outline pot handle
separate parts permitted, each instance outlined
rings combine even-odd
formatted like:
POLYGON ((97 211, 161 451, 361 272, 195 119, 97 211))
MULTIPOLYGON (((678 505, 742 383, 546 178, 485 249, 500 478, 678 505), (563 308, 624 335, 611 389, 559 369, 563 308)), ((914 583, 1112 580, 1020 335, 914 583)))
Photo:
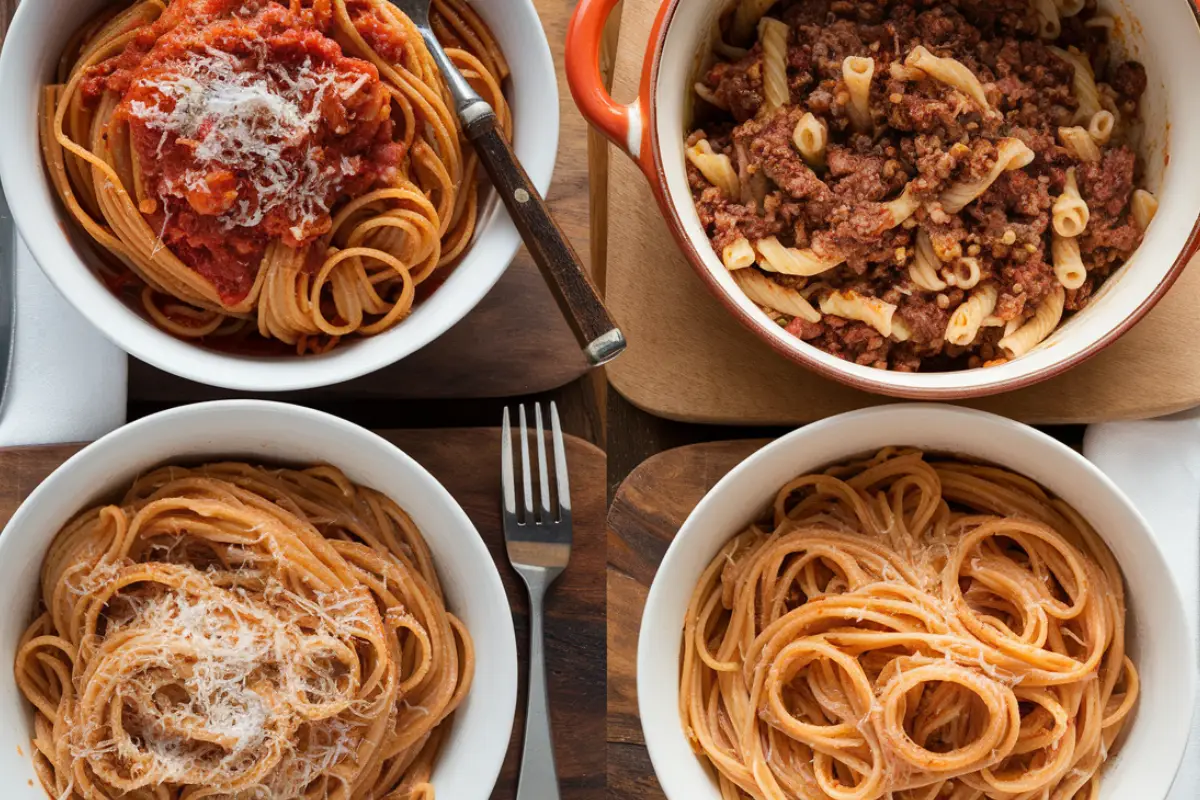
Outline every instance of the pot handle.
POLYGON ((600 69, 600 50, 608 18, 619 0, 580 0, 570 22, 566 44, 566 70, 570 90, 583 116, 596 128, 640 165, 649 175, 651 171, 647 139, 647 119, 644 90, 633 103, 626 105, 614 100, 605 85, 600 69))

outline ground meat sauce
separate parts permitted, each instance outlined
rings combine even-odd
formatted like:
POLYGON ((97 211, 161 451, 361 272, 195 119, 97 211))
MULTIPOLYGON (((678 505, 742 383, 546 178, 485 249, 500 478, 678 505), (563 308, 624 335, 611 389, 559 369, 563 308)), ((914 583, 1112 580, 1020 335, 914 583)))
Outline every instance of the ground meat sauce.
MULTIPOLYGON (((156 23, 132 41, 123 52, 91 68, 81 91, 86 102, 98 103, 110 92, 120 97, 112 125, 128 127, 133 156, 140 172, 139 208, 167 248, 213 284, 226 302, 236 303, 250 292, 268 245, 275 240, 294 248, 313 243, 331 229, 331 210, 344 199, 360 195, 388 179, 406 157, 403 146, 393 141, 390 98, 374 64, 346 56, 330 34, 333 26, 329 3, 316 2, 297 11, 272 0, 174 0, 156 23)), ((403 47, 385 27, 372 28, 370 4, 353 0, 347 5, 380 52, 403 47)))
POLYGON ((789 104, 767 112, 761 43, 726 42, 725 58, 701 73, 697 121, 689 146, 706 139, 716 152, 729 156, 740 178, 741 197, 728 197, 689 162, 688 176, 701 220, 718 254, 742 237, 752 243, 774 235, 785 246, 845 258, 841 265, 812 279, 763 272, 781 285, 801 291, 816 306, 822 293, 849 289, 891 303, 911 336, 903 343, 860 321, 824 315, 818 323, 765 309, 788 332, 830 353, 859 364, 907 371, 959 369, 994 363, 1006 357, 998 343, 1006 331, 1030 317, 1058 282, 1051 261, 1051 209, 1073 167, 1091 218, 1078 243, 1089 274, 1083 286, 1065 292, 1067 313, 1081 309, 1100 284, 1138 248, 1142 235, 1130 216, 1130 200, 1141 172, 1134 152, 1121 141, 1148 83, 1141 64, 1110 60, 1104 24, 1087 24, 1096 14, 1093 2, 1078 16, 1062 19, 1063 34, 1053 43, 1038 38, 1039 18, 1028 0, 959 0, 953 4, 919 0, 781 0, 768 13, 788 25, 787 77, 789 104), (951 285, 941 292, 923 291, 909 277, 918 228, 926 232, 947 269, 964 257, 978 261, 982 282, 995 285, 998 295, 993 324, 982 328, 969 346, 953 346, 944 338, 952 313, 970 294, 951 285), (1078 124, 1072 65, 1054 47, 1086 55, 1095 69, 1104 107, 1116 111, 1121 122, 1098 162, 1085 163, 1061 145, 1057 129, 1078 124), (956 58, 977 76, 995 113, 986 114, 965 95, 937 80, 898 77, 890 70, 920 44, 937 56, 956 58), (1016 137, 1036 154, 1029 166, 1002 173, 989 189, 956 214, 947 214, 937 200, 946 187, 986 176, 996 162, 999 140, 1016 137), (842 62, 849 56, 871 57, 875 65, 870 97, 873 131, 856 133, 851 126, 842 62), (809 112, 822 121, 830 132, 824 165, 806 164, 792 140, 798 121, 809 112), (915 215, 893 227, 886 204, 907 188, 921 201, 915 215), (731 47, 747 46, 743 56, 731 47))

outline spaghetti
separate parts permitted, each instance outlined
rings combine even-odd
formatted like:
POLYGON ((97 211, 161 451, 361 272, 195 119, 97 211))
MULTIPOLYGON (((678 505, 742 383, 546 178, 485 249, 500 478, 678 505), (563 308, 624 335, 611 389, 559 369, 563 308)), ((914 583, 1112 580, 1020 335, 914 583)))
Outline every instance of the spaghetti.
MULTIPOLYGON (((61 200, 101 252, 101 274, 113 289, 136 296, 150 319, 179 337, 230 342, 256 335, 292 346, 300 353, 326 351, 348 335, 374 335, 392 328, 411 312, 419 286, 467 249, 479 218, 478 159, 464 143, 447 89, 413 22, 386 0, 146 0, 89 22, 72 40, 61 60, 57 82, 46 88, 41 125, 44 157, 61 200)), ((509 68, 488 28, 462 0, 434 0, 431 20, 452 61, 494 109, 507 136, 513 121, 502 90, 509 68)))
POLYGON ((778 491, 769 527, 752 526, 729 542, 706 569, 692 597, 685 624, 679 705, 693 747, 715 768, 723 800, 807 798, 929 800, 1097 797, 1099 772, 1136 702, 1139 676, 1125 652, 1125 613, 1122 577, 1107 548, 1079 513, 1029 480, 1001 469, 889 449, 867 460, 795 479, 778 491))
POLYGON ((53 542, 42 566, 42 610, 20 642, 15 667, 18 686, 35 708, 34 764, 46 790, 58 800, 139 797, 172 800, 183 798, 403 798, 433 800, 430 773, 449 719, 470 688, 474 669, 472 641, 460 621, 447 612, 427 544, 405 512, 380 493, 355 485, 335 468, 265 469, 229 463, 193 468, 163 467, 137 480, 118 504, 90 508, 65 525, 53 542))

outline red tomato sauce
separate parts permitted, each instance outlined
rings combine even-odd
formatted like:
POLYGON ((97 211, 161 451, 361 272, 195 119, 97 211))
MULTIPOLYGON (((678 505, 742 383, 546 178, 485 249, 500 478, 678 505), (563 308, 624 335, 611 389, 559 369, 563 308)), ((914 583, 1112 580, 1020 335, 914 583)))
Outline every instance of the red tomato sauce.
MULTIPOLYGON (((121 98, 110 127, 110 136, 127 125, 132 154, 141 168, 140 211, 168 249, 214 285, 225 302, 234 303, 248 295, 268 246, 277 241, 293 249, 316 243, 331 229, 332 213, 341 202, 392 182, 407 153, 395 140, 389 93, 371 62, 346 56, 333 37, 329 0, 316 0, 293 8, 272 0, 175 0, 161 18, 117 55, 93 67, 82 86, 85 100, 95 103, 108 91, 121 98)), ((352 3, 356 18, 374 18, 367 7, 352 3)), ((310 266, 321 261, 319 245, 310 256, 310 266)))

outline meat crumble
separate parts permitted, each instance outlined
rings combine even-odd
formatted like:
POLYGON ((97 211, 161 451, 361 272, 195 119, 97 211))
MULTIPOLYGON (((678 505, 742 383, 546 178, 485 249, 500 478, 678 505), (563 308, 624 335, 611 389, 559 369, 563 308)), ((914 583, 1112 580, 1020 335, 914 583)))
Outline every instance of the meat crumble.
POLYGON ((1039 37, 1041 19, 1029 0, 779 0, 767 15, 786 24, 786 103, 769 103, 767 67, 762 41, 734 42, 723 25, 721 55, 700 75, 695 128, 688 137, 689 147, 706 140, 716 156, 726 156, 738 177, 739 195, 730 197, 690 161, 686 169, 700 219, 718 255, 743 240, 753 246, 757 261, 748 268, 807 299, 818 318, 763 306, 787 332, 847 361, 884 369, 934 371, 979 367, 1012 357, 1000 343, 1060 291, 1066 315, 1077 312, 1140 245, 1143 233, 1130 209, 1143 169, 1126 139, 1148 81, 1140 63, 1117 61, 1093 1, 1078 15, 1061 20, 1063 33, 1054 42, 1039 37), (1084 230, 1075 240, 1087 274, 1081 285, 1064 287, 1054 268, 1053 203, 1075 185, 1090 214, 1084 230), (1098 161, 1066 143, 1059 129, 1090 124, 1072 78, 1082 60, 1093 70, 1102 108, 1116 120, 1112 138, 1094 137, 1098 161), (986 108, 967 93, 905 63, 919 46, 938 57, 955 59, 977 77, 987 102, 986 108), (980 286, 995 290, 995 301, 969 344, 952 344, 946 336, 953 314, 980 286), (874 68, 869 91, 870 125, 854 124, 842 63, 849 57, 872 58, 874 68), (848 291, 886 304, 894 327, 819 311, 822 298, 848 291), (770 270, 757 244, 772 237, 782 246, 837 265, 807 277, 770 270), (820 161, 806 160, 797 143, 798 125, 810 115, 823 125, 829 138, 820 161), (914 282, 913 265, 926 238, 936 254, 940 289, 914 282), (1016 140, 1033 154, 1027 164, 994 174, 1004 140, 1016 140), (947 189, 992 179, 989 186, 958 211, 943 203, 947 189), (906 196, 916 208, 898 221, 894 203, 906 196))

